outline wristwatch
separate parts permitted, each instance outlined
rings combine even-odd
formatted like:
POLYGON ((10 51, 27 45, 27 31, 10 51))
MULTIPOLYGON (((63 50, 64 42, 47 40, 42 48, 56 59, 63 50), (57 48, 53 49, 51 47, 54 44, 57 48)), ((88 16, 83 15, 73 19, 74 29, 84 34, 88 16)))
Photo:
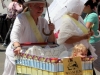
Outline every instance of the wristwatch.
POLYGON ((19 47, 22 47, 20 45, 15 47, 14 47, 13 43, 11 47, 13 50, 14 50, 19 47))

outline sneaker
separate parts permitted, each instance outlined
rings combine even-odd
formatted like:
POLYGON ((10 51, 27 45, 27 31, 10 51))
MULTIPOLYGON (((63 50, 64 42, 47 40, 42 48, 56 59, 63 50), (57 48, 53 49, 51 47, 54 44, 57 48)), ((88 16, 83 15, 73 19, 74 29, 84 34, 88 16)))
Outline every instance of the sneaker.
POLYGON ((5 47, 7 47, 9 45, 5 43, 4 42, 2 46, 5 47))

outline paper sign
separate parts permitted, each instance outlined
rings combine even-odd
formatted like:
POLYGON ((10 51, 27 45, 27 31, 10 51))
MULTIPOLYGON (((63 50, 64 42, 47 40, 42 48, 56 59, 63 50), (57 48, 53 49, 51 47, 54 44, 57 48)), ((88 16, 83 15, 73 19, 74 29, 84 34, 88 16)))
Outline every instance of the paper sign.
POLYGON ((63 59, 64 71, 64 75, 83 75, 82 66, 81 58, 80 57, 76 57, 74 58, 65 58, 63 59))

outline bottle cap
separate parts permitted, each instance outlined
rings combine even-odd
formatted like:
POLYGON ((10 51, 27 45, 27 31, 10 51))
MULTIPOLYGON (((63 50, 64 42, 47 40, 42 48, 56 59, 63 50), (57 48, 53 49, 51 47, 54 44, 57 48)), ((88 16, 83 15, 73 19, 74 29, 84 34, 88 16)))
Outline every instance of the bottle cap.
POLYGON ((58 60, 58 58, 50 58, 51 63, 56 63, 58 60))

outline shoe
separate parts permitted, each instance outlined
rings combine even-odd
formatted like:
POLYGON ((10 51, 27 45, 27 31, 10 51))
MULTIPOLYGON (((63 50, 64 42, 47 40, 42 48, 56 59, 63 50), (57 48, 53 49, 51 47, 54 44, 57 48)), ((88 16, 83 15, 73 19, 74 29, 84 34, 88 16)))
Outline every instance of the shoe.
POLYGON ((5 43, 4 42, 2 46, 5 47, 7 47, 9 45, 5 43))

